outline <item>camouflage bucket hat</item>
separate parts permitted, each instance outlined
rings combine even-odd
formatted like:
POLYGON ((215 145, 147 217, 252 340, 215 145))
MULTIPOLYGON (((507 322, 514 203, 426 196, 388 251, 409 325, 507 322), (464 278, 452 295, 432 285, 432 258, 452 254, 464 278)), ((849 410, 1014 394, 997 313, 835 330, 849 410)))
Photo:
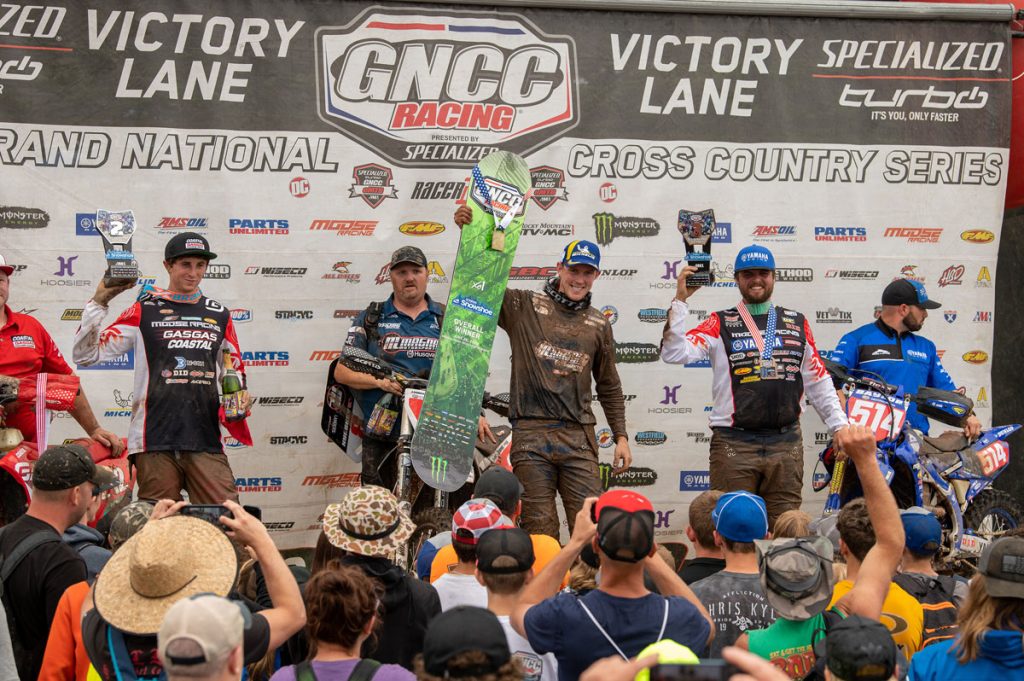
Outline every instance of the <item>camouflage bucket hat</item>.
POLYGON ((143 501, 136 501, 120 509, 114 516, 109 529, 108 539, 112 549, 117 549, 141 529, 147 522, 153 509, 153 504, 143 501))
POLYGON ((832 596, 832 567, 833 553, 831 543, 823 537, 807 537, 794 539, 762 540, 755 541, 761 586, 769 603, 779 616, 791 620, 802 621, 814 616, 825 610, 832 596))
POLYGON ((397 498, 386 489, 371 485, 358 488, 348 493, 340 502, 329 505, 324 514, 323 529, 331 544, 338 548, 358 555, 383 557, 392 559, 404 546, 415 529, 415 524, 400 510, 397 498))

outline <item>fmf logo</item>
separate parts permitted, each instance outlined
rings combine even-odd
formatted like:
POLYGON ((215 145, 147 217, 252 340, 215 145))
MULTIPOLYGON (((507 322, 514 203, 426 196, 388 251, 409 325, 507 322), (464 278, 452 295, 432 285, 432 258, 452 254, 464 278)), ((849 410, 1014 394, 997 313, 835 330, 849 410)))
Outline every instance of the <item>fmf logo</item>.
POLYGON ((994 241, 995 237, 993 232, 986 230, 966 230, 960 233, 960 238, 965 241, 973 243, 985 244, 994 241))
POLYGON ((431 236, 445 232, 445 226, 437 222, 417 221, 403 223, 399 228, 400 233, 411 236, 431 236))
POLYGON ((975 364, 984 364, 988 359, 988 355, 985 351, 979 350, 975 350, 973 351, 969 351, 963 354, 962 358, 966 363, 975 364))
POLYGON ((575 45, 568 38, 546 36, 524 18, 508 14, 370 8, 345 27, 323 27, 316 32, 318 75, 318 104, 320 119, 403 167, 462 167, 475 163, 498 147, 524 156, 577 125, 575 45))

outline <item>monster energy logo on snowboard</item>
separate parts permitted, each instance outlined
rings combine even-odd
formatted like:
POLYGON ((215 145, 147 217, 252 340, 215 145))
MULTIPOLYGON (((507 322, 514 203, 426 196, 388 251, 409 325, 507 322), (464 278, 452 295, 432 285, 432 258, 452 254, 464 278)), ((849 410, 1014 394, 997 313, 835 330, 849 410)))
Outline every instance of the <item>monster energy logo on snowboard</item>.
POLYGON ((443 326, 419 420, 412 442, 412 457, 417 474, 430 485, 445 491, 454 491, 463 485, 472 468, 478 418, 488 371, 489 360, 509 272, 522 229, 531 181, 529 169, 521 158, 508 152, 495 152, 484 158, 474 170, 471 191, 467 193, 467 205, 472 208, 473 220, 463 227, 443 326), (492 249, 492 234, 503 219, 508 222, 504 230, 504 250, 492 249))
POLYGON ((617 217, 610 213, 598 213, 593 215, 595 226, 595 239, 599 245, 604 246, 609 244, 617 237, 630 237, 634 238, 655 236, 659 233, 660 227, 659 223, 652 218, 636 217, 617 217))

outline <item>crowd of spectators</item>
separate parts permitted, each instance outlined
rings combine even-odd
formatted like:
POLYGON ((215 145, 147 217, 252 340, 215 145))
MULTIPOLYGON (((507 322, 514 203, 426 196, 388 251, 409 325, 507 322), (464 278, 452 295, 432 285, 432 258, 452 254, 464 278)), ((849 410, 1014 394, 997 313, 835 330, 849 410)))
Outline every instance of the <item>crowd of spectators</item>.
POLYGON ((517 526, 522 490, 510 472, 494 468, 479 478, 474 497, 455 511, 450 534, 430 538, 410 573, 397 562, 415 528, 393 495, 379 486, 359 487, 325 509, 321 534, 309 569, 287 564, 258 518, 230 500, 219 518, 201 518, 184 512, 186 501, 132 502, 116 513, 105 536, 87 523, 115 478, 77 445, 50 446, 36 462, 28 513, 0 530, 0 570, 4 616, 0 617, 0 681, 132 681, 143 679, 297 681, 518 680, 543 681, 652 679, 652 665, 730 665, 747 680, 826 679, 837 681, 1004 679, 1024 677, 1024 537, 1009 534, 987 545, 970 579, 939 574, 935 561, 942 543, 941 524, 927 508, 900 509, 874 461, 874 435, 855 426, 845 448, 859 475, 865 497, 843 506, 834 522, 814 522, 798 510, 781 515, 770 533, 766 502, 752 492, 704 492, 691 503, 687 531, 695 556, 679 564, 655 542, 655 509, 646 496, 619 488, 586 500, 563 547, 546 535, 530 535, 517 526), (836 579, 835 564, 845 565, 844 579, 836 579))

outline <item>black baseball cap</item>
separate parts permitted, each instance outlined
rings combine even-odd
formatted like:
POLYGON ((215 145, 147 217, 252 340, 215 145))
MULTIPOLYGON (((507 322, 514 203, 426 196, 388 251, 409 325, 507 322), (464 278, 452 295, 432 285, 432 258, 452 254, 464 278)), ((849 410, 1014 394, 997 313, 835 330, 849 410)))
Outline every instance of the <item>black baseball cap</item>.
POLYGON ((817 657, 824 657, 827 666, 835 676, 846 681, 888 681, 897 669, 897 648, 890 632, 881 622, 856 615, 851 616, 833 624, 824 638, 815 643, 815 653, 817 657))
POLYGON ((510 574, 524 572, 533 568, 535 557, 532 540, 527 532, 519 528, 511 527, 503 527, 486 531, 479 539, 476 547, 477 567, 481 572, 492 574, 510 574), (500 558, 512 558, 515 565, 505 565, 498 567, 493 564, 500 558))
POLYGON ((597 524, 598 545, 602 552, 613 560, 631 563, 637 563, 649 555, 654 545, 654 511, 650 501, 643 495, 627 490, 615 489, 604 493, 598 499, 595 505, 597 524))
POLYGON ((183 232, 172 237, 165 246, 165 260, 170 260, 178 257, 189 256, 196 256, 211 260, 215 259, 217 255, 211 251, 207 239, 198 233, 190 232, 183 232))
POLYGON ((883 305, 899 305, 904 304, 917 306, 926 309, 936 309, 942 306, 939 302, 929 299, 924 285, 911 279, 901 278, 893 281, 884 289, 881 301, 883 305))
POLYGON ((97 466, 86 449, 78 444, 72 444, 51 446, 42 453, 34 465, 32 476, 32 485, 34 489, 46 491, 60 491, 70 489, 88 481, 93 483, 101 492, 114 488, 117 484, 117 479, 109 468, 97 466))
POLYGON ((432 675, 445 678, 468 676, 480 676, 496 673, 511 657, 505 632, 500 622, 492 612, 486 609, 472 606, 457 606, 441 613, 430 621, 423 643, 423 659, 425 671, 432 675), (448 663, 454 657, 466 651, 480 651, 486 656, 488 662, 471 667, 449 670, 448 663))
POLYGON ((977 570, 985 576, 985 585, 987 593, 992 597, 1024 599, 1024 537, 1001 537, 984 548, 977 570))
POLYGON ((485 498, 494 502, 503 513, 510 516, 515 513, 523 492, 523 486, 515 474, 508 470, 499 466, 492 466, 483 472, 478 479, 473 492, 475 498, 485 498))
POLYGON ((389 270, 393 269, 400 264, 408 262, 422 267, 426 267, 428 263, 423 251, 417 247, 413 246, 404 246, 395 250, 391 257, 389 270))

